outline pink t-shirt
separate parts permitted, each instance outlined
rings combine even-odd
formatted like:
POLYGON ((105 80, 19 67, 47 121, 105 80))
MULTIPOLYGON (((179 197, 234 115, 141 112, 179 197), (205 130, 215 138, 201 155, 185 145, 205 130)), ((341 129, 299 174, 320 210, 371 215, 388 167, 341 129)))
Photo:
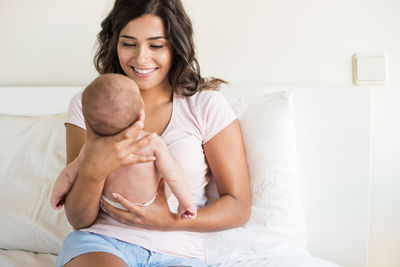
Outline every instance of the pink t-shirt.
MULTIPOLYGON (((197 208, 205 206, 206 201, 205 188, 209 181, 211 174, 204 153, 202 145, 235 120, 236 116, 222 94, 217 91, 203 90, 190 97, 185 97, 174 94, 172 114, 169 124, 161 136, 166 143, 172 156, 178 160, 188 180, 197 208)), ((191 257, 205 259, 203 243, 206 233, 179 231, 156 231, 137 228, 120 223, 105 213, 101 212, 98 218, 92 226, 81 230, 110 236, 123 241, 139 245, 147 249, 157 252, 180 257, 191 257)), ((81 103, 81 92, 72 98, 70 105, 66 123, 73 124, 85 129, 81 103)), ((168 201, 171 211, 176 212, 178 202, 172 194, 168 201)))

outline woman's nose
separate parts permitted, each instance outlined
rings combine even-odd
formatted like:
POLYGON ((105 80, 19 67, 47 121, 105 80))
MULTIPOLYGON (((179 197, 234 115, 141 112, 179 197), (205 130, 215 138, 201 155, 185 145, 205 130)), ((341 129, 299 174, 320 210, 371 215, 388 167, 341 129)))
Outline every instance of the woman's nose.
POLYGON ((150 56, 149 55, 150 50, 149 52, 148 49, 144 46, 139 46, 137 50, 136 56, 136 60, 138 64, 143 64, 148 62, 150 56))

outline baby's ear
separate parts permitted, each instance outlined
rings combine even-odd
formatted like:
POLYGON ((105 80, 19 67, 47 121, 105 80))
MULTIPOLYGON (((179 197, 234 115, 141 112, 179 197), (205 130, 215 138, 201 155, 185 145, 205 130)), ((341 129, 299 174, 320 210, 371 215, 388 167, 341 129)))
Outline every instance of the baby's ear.
POLYGON ((141 121, 144 122, 145 118, 145 113, 144 109, 142 109, 139 114, 137 118, 137 121, 141 121))
POLYGON ((93 140, 96 136, 96 135, 90 127, 85 118, 86 134, 87 141, 88 140, 93 140))

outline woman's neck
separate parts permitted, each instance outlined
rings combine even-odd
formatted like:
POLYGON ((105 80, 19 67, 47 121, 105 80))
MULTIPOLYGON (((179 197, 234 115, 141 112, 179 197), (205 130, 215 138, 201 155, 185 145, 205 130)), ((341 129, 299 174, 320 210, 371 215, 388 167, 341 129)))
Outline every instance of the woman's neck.
POLYGON ((149 108, 161 105, 163 105, 172 101, 172 95, 173 91, 171 86, 163 86, 165 87, 153 88, 154 89, 141 90, 141 95, 143 99, 145 106, 145 107, 149 108))
POLYGON ((141 94, 144 102, 145 108, 145 117, 144 126, 143 130, 147 132, 155 132, 161 136, 167 127, 172 115, 172 103, 173 91, 171 86, 167 87, 153 88, 149 90, 141 90, 141 94))

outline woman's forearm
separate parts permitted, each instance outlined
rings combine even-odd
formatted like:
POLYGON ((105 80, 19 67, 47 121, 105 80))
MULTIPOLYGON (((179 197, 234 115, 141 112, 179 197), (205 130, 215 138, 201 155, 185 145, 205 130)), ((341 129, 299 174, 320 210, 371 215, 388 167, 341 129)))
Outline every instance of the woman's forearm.
POLYGON ((99 210, 99 205, 105 179, 92 179, 90 175, 86 175, 84 171, 80 171, 80 172, 75 182, 67 196, 65 204, 65 209, 67 218, 70 223, 75 229, 79 229, 90 226, 96 220, 99 210))
POLYGON ((189 231, 206 232, 219 231, 242 226, 249 220, 251 207, 250 202, 237 199, 229 195, 225 195, 213 203, 198 210, 197 217, 194 219, 186 220, 176 217, 174 221, 171 225, 172 230, 180 230, 189 231))

